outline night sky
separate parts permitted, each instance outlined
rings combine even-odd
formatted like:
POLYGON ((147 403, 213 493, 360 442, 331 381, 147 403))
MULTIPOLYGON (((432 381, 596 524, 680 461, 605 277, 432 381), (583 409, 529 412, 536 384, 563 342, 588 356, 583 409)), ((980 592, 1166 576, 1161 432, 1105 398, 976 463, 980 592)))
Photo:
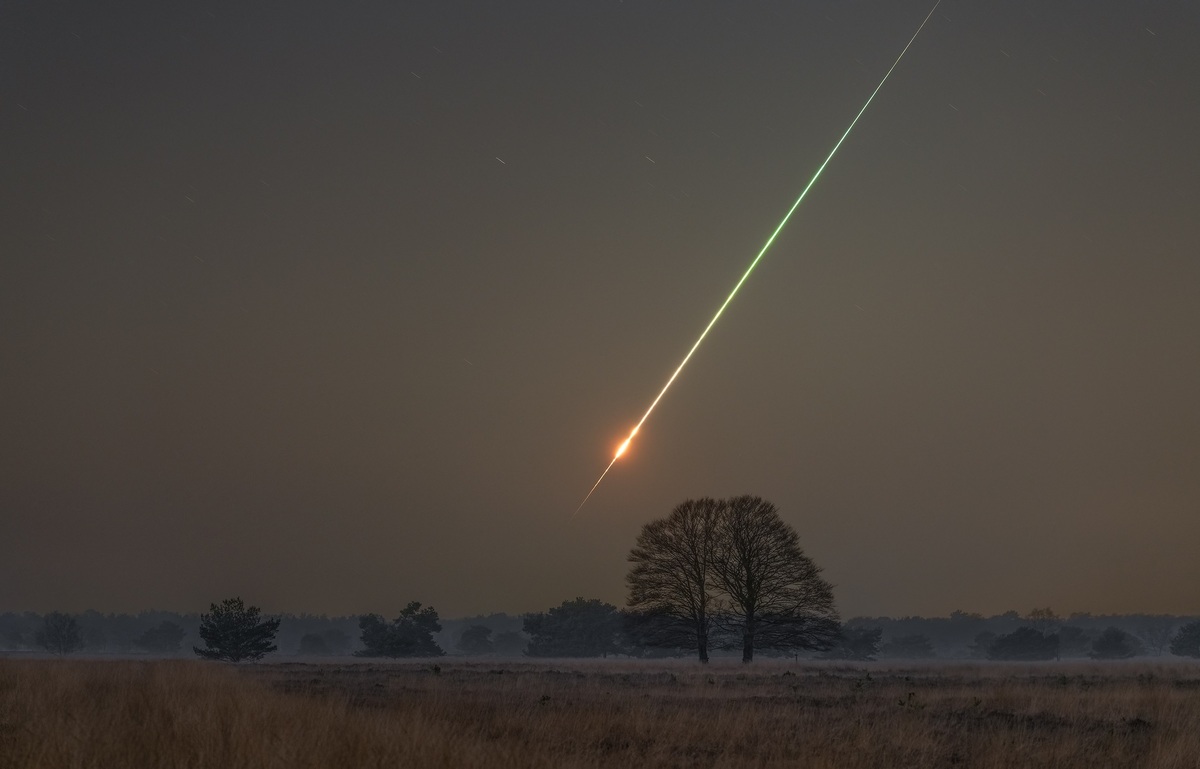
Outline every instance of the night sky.
POLYGON ((577 519, 571 513, 931 7, 915 0, 776 2, 285 2, 109 3, 19 0, 0 5, 0 610, 196 610, 235 594, 269 611, 393 614, 411 599, 433 604, 444 616, 541 610, 578 595, 624 604, 625 558, 640 527, 688 497, 758 494, 774 502, 833 584, 842 615, 1024 610, 1197 613, 1200 597, 1200 15, 1195 0, 945 0, 731 307, 577 519))

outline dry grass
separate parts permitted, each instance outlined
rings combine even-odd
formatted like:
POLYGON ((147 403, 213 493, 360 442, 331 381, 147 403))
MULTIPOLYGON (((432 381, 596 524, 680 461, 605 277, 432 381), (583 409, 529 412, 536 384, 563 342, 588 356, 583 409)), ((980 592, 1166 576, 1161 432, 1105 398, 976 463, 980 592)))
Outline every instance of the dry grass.
POLYGON ((766 661, 749 666, 671 662, 556 662, 536 664, 436 662, 392 664, 287 664, 234 667, 196 661, 141 662, 0 660, 0 768, 105 767, 643 767, 1090 767, 1200 767, 1200 667, 1184 665, 947 665, 843 667, 766 661))

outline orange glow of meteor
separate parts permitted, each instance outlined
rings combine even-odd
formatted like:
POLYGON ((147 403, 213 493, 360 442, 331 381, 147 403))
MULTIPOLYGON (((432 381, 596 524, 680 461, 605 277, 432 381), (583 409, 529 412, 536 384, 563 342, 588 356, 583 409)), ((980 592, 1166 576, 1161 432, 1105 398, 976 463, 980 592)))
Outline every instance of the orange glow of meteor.
POLYGON ((618 448, 615 453, 614 460, 619 459, 627 450, 639 430, 636 426, 631 433, 618 448))
POLYGON ((592 495, 608 473, 629 447, 632 441, 637 434, 646 417, 644 416, 642 420, 632 430, 630 434, 620 445, 617 449, 613 458, 592 487, 572 516, 572 520, 576 516, 592 495))

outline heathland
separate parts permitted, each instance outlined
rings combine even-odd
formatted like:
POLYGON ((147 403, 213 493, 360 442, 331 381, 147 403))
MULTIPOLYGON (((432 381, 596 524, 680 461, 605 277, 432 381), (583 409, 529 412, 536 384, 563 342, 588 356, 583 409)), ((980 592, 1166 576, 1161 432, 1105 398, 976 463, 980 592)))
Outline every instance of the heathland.
POLYGON ((441 659, 413 662, 231 665, 198 661, 32 660, 0 659, 0 768, 115 767, 588 767, 836 767, 840 769, 911 767, 1197 767, 1200 747, 1200 666, 1194 664, 1112 663, 843 664, 765 660, 749 666, 722 660, 707 666, 681 661, 454 661, 441 659))

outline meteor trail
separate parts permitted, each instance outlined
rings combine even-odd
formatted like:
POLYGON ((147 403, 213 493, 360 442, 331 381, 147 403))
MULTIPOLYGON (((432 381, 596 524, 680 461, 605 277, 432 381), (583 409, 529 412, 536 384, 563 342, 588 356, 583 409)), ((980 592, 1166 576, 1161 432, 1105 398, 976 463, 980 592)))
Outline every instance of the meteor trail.
POLYGON ((849 125, 760 250, 714 315, 625 440, 620 445, 613 458, 573 514, 572 519, 577 515, 615 464, 627 450, 641 428, 743 285, 839 149, 921 32, 940 4, 941 0, 937 0, 914 34, 849 125))

